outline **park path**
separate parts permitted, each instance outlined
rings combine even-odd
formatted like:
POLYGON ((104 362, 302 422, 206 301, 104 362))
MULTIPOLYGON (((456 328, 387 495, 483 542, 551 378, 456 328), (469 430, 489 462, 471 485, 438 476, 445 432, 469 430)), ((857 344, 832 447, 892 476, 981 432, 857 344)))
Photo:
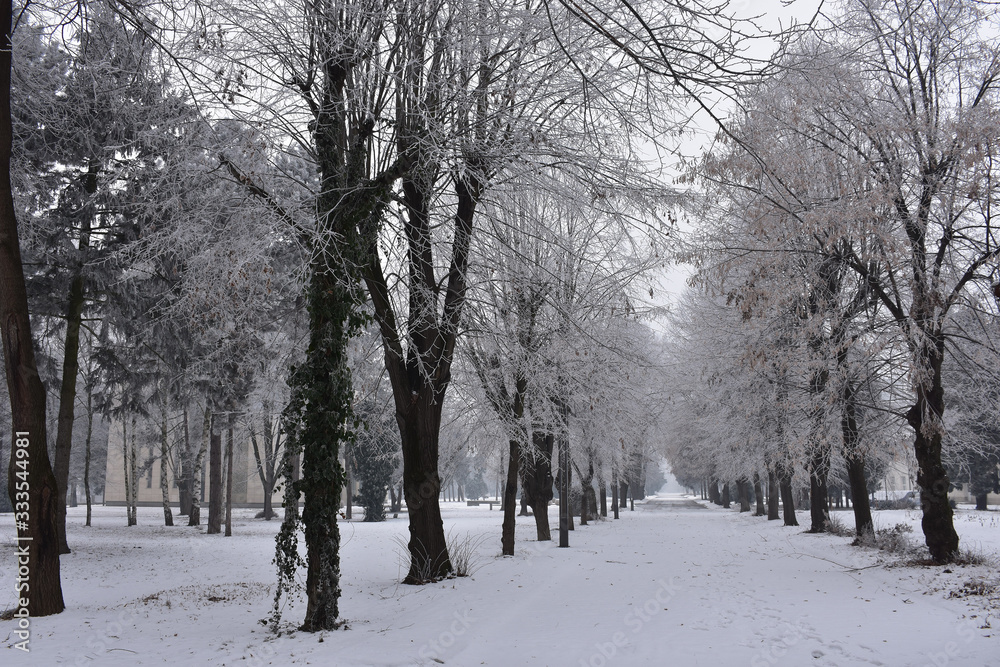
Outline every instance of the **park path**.
MULTIPOLYGON (((204 535, 195 529, 157 527, 157 508, 142 508, 140 525, 125 529, 120 508, 97 507, 94 528, 83 528, 79 511, 71 511, 74 553, 61 561, 67 612, 32 620, 32 654, 14 656, 14 665, 98 664, 111 666, 162 665, 239 665, 428 666, 558 667, 772 665, 994 666, 1000 663, 1000 638, 989 625, 1000 626, 997 609, 983 611, 983 598, 948 598, 968 580, 984 576, 985 569, 884 567, 873 552, 850 547, 848 538, 806 534, 805 530, 679 496, 654 496, 621 513, 621 518, 575 526, 568 550, 535 541, 533 517, 518 517, 516 556, 499 557, 499 512, 458 503, 443 504, 445 528, 459 543, 467 536, 473 552, 474 575, 416 587, 402 585, 398 545, 408 530, 403 518, 378 524, 342 523, 342 614, 349 631, 271 635, 256 622, 270 611, 275 525, 241 516, 230 539, 204 535)), ((301 618, 302 602, 285 610, 288 629, 301 618)), ((0 590, 14 591, 10 570, 0 566, 0 590)), ((11 535, 10 515, 0 515, 0 529, 11 535)), ((10 632, 10 622, 0 622, 0 637, 10 632)))
POLYGON ((923 593, 934 586, 935 570, 875 567, 876 554, 848 546, 849 539, 806 534, 803 527, 784 527, 778 522, 712 506, 689 497, 657 496, 636 504, 636 511, 622 511, 621 518, 578 527, 571 534, 571 549, 562 550, 530 541, 530 520, 519 526, 519 550, 529 562, 497 562, 489 576, 498 578, 494 604, 470 595, 469 604, 490 608, 488 629, 471 632, 445 660, 446 664, 477 665, 545 664, 601 667, 605 665, 894 665, 957 664, 973 666, 998 665, 1000 642, 961 616, 968 610, 958 601, 923 593), (502 584, 517 585, 514 597, 503 594, 502 584), (551 658, 551 646, 560 647, 557 659, 551 658))

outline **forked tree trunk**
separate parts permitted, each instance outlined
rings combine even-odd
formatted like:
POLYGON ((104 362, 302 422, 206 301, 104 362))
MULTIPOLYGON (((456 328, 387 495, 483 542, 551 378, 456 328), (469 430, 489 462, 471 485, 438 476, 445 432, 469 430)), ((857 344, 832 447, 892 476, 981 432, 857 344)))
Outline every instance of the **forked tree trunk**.
POLYGON ((276 455, 280 448, 280 426, 279 430, 278 439, 276 443, 272 419, 270 415, 265 415, 263 422, 263 441, 264 449, 262 457, 255 429, 251 426, 249 432, 259 479, 261 483, 264 497, 263 519, 270 521, 274 516, 272 497, 276 481, 276 455))
MULTIPOLYGON (((438 498, 441 484, 438 471, 441 410, 450 380, 455 347, 467 290, 466 282, 475 214, 483 188, 474 168, 453 179, 455 207, 451 257, 446 281, 435 277, 431 238, 431 209, 433 198, 427 179, 412 172, 402 175, 401 186, 405 216, 404 229, 408 245, 408 276, 409 298, 407 318, 409 345, 405 352, 385 275, 379 258, 378 234, 372 236, 365 279, 382 338, 386 367, 392 387, 401 438, 404 475, 404 493, 409 515, 411 567, 404 582, 417 583, 446 576, 453 571, 445 537, 438 498)), ((399 155, 423 158, 414 142, 416 135, 402 131, 397 134, 399 155)), ((427 130, 418 123, 408 131, 419 134, 427 130)), ((427 163, 421 163, 421 168, 436 169, 427 163)), ((413 122, 417 118, 410 113, 406 119, 413 122)), ((412 68, 404 68, 408 77, 412 68)))

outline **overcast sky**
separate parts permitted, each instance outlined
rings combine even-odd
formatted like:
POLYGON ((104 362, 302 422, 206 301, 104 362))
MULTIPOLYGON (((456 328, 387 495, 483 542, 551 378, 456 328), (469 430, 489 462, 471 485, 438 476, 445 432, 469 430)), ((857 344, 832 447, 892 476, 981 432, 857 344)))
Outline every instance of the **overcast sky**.
MULTIPOLYGON (((812 19, 821 3, 828 12, 832 3, 828 0, 795 0, 789 4, 779 0, 735 0, 729 4, 729 10, 732 15, 741 18, 756 18, 755 22, 761 26, 762 30, 776 32, 787 27, 794 21, 804 23, 812 19)), ((664 273, 660 294, 655 294, 651 304, 660 306, 672 303, 685 288, 685 281, 690 274, 690 267, 684 266, 669 267, 664 273)), ((712 138, 716 133, 716 127, 708 117, 703 115, 700 119, 696 119, 696 126, 682 143, 680 150, 684 156, 693 156, 698 155, 710 146, 712 138)), ((751 55, 758 58, 766 58, 775 47, 774 43, 767 40, 762 40, 751 55)))

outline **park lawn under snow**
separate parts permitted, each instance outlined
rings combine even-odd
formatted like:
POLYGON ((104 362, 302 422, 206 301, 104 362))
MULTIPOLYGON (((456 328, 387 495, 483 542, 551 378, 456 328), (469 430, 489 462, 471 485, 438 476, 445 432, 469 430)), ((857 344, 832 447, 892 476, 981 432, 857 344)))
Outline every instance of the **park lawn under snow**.
MULTIPOLYGON (((406 535, 405 516, 379 524, 342 523, 343 616, 347 630, 275 637, 258 623, 271 608, 273 539, 278 523, 251 519, 251 510, 238 510, 232 538, 199 534, 205 528, 163 527, 161 510, 141 507, 139 527, 125 528, 124 508, 96 508, 93 528, 83 527, 83 508, 69 509, 68 530, 72 553, 61 560, 66 612, 31 621, 30 655, 14 649, 13 621, 0 622, 4 665, 94 664, 99 665, 660 665, 1000 665, 1000 613, 995 566, 901 567, 879 552, 851 547, 849 538, 805 534, 808 515, 800 511, 798 529, 677 496, 657 496, 618 519, 575 528, 569 550, 534 541, 533 518, 519 517, 517 556, 498 558, 500 511, 454 503, 442 505, 446 528, 454 538, 478 541, 475 574, 421 587, 402 586, 398 539, 406 535)), ((1000 554, 1000 512, 962 510, 955 517, 962 545, 995 558, 1000 554)), ((13 607, 14 531, 10 514, 0 515, 0 608, 13 607)), ((876 512, 877 525, 913 524, 920 541, 918 512, 876 512)), ((303 603, 284 609, 289 628, 302 617, 303 603)), ((845 524, 853 525, 851 512, 836 512, 845 524)))

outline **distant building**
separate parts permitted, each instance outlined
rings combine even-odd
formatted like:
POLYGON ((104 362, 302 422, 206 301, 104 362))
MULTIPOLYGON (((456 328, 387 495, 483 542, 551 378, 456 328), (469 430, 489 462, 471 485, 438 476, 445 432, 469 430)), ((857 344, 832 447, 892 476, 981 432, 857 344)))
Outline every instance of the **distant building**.
MULTIPOLYGON (((264 507, 264 494, 250 440, 237 437, 234 441, 233 462, 234 471, 232 500, 234 507, 264 507)), ((140 432, 136 442, 138 478, 137 502, 138 506, 162 506, 162 496, 160 485, 160 444, 158 440, 140 432)), ((106 469, 104 505, 125 506, 125 477, 121 422, 116 422, 110 425, 106 469)), ((206 452, 202 472, 200 500, 203 508, 207 507, 210 490, 209 467, 209 457, 206 452)), ((179 491, 174 478, 174 466, 169 461, 167 469, 170 503, 175 506, 179 505, 179 491)), ((277 490, 272 496, 272 503, 275 511, 280 511, 283 498, 283 490, 277 490)), ((342 495, 342 505, 346 500, 346 490, 342 495)))
MULTIPOLYGON (((917 467, 915 459, 909 451, 906 457, 897 457, 890 463, 885 472, 874 495, 875 500, 894 500, 902 498, 907 494, 918 489, 916 482, 917 472, 917 467)), ((963 484, 961 489, 952 489, 948 495, 950 500, 956 503, 975 504, 975 497, 969 492, 969 484, 963 484)), ((1000 505, 1000 494, 990 493, 987 497, 987 505, 1000 505)))
MULTIPOLYGON (((233 463, 233 505, 237 507, 263 507, 264 495, 250 441, 238 438, 234 440, 233 463)), ((162 495, 160 487, 160 442, 139 432, 136 445, 138 478, 137 503, 141 506, 162 506, 162 495)), ((108 446, 104 505, 125 505, 125 477, 121 422, 115 422, 110 426, 108 446)), ((202 505, 207 502, 210 489, 209 470, 209 458, 206 454, 202 471, 201 498, 202 505)), ((167 470, 170 502, 179 505, 179 491, 174 478, 174 465, 169 461, 167 470)), ((282 492, 275 492, 272 497, 273 506, 280 510, 282 499, 282 492)))

